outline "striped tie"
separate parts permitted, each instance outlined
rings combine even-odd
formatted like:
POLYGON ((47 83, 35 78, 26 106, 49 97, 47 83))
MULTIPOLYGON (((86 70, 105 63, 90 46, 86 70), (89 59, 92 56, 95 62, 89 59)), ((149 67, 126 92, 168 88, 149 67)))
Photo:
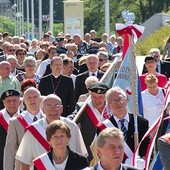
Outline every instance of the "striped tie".
POLYGON ((124 140, 127 141, 127 130, 124 124, 125 119, 120 119, 122 120, 119 120, 121 124, 121 131, 123 132, 124 136, 124 140))

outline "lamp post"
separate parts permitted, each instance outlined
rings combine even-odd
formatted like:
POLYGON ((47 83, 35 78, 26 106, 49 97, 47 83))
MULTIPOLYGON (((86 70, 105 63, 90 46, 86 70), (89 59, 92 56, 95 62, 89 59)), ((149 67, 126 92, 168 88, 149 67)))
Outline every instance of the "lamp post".
POLYGON ((54 14, 53 9, 53 0, 50 0, 50 30, 53 34, 53 12, 54 14))
POLYGON ((14 21, 15 27, 15 31, 14 35, 16 36, 16 6, 17 8, 16 0, 14 1, 14 5, 10 8, 12 8, 14 21))
POLYGON ((27 38, 29 39, 30 32, 29 25, 30 24, 29 21, 29 0, 26 1, 27 5, 27 38))
POLYGON ((42 36, 42 0, 39 0, 39 40, 41 40, 42 36))
POLYGON ((34 37, 34 0, 31 0, 31 8, 32 18, 31 16, 32 20, 31 18, 32 22, 32 40, 34 37))
POLYGON ((105 0, 105 34, 106 32, 109 36, 110 32, 110 13, 109 10, 110 12, 109 5, 109 0, 105 0))
POLYGON ((21 0, 22 4, 21 8, 22 14, 22 34, 24 34, 25 33, 24 28, 24 0, 21 0))

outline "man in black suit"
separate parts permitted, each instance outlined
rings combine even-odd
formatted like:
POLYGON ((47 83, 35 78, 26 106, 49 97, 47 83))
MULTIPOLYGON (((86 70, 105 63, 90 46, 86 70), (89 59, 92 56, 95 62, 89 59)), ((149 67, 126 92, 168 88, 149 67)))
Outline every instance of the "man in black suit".
POLYGON ((117 128, 113 127, 114 128, 107 128, 102 131, 99 135, 96 142, 96 151, 98 156, 100 160, 95 166, 90 169, 92 170, 109 169, 109 170, 113 169, 118 170, 138 170, 138 169, 128 165, 122 164, 122 162, 124 155, 124 137, 122 132, 117 128))
MULTIPOLYGON (((128 114, 127 105, 127 97, 125 92, 119 87, 114 87, 110 89, 109 89, 106 94, 106 100, 110 109, 112 113, 112 116, 108 119, 97 125, 98 132, 99 132, 104 129, 111 126, 116 127, 120 129, 124 132, 124 137, 127 145, 125 146, 125 150, 129 149, 128 150, 131 152, 125 152, 126 156, 125 158, 124 156, 124 162, 127 164, 131 165, 132 157, 133 153, 136 148, 135 149, 134 139, 134 135, 135 129, 134 125, 135 125, 134 119, 134 115, 129 113, 128 114)), ((137 116, 137 121, 138 125, 137 130, 138 128, 139 142, 140 142, 142 138, 148 129, 148 121, 140 116, 137 116)), ((143 149, 139 149, 139 153, 140 157, 144 157, 146 153, 147 148, 149 141, 149 139, 145 139, 141 147, 143 149)))
MULTIPOLYGON (((160 54, 160 50, 157 48, 152 48, 149 52, 150 55, 154 56, 157 61, 157 66, 156 71, 159 73, 164 74, 169 80, 170 76, 170 62, 164 61, 162 61, 160 57, 161 57, 160 54)), ((145 64, 143 67, 142 74, 147 73, 147 67, 146 69, 145 64)))
POLYGON ((43 77, 40 81, 38 89, 40 90, 41 94, 42 95, 46 96, 49 94, 55 94, 59 96, 61 98, 63 106, 63 111, 62 116, 66 117, 67 116, 72 113, 75 109, 74 98, 74 89, 73 82, 71 78, 62 74, 61 75, 63 64, 63 62, 61 57, 53 57, 51 61, 50 68, 51 66, 52 73, 43 77))
POLYGON ((95 76, 99 79, 101 79, 101 77, 102 77, 104 73, 99 70, 98 71, 99 64, 99 60, 97 55, 93 54, 92 54, 88 56, 86 60, 87 68, 88 66, 88 71, 84 72, 77 76, 75 84, 75 101, 77 102, 79 98, 80 95, 83 94, 87 93, 88 91, 85 85, 85 81, 87 77, 91 76, 95 76))
POLYGON ((14 116, 15 115, 19 114, 20 112, 18 108, 20 104, 20 93, 18 91, 14 90, 7 90, 2 94, 1 98, 3 101, 3 105, 4 103, 5 108, 0 111, 0 134, 1 138, 0 143, 0 170, 4 169, 3 168, 3 161, 4 149, 6 141, 7 131, 10 118, 14 116))

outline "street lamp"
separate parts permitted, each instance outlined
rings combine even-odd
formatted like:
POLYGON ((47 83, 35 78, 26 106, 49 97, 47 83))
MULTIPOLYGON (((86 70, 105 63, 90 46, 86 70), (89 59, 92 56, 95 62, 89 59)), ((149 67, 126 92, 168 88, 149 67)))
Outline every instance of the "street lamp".
POLYGON ((15 37, 16 35, 16 7, 17 7, 16 3, 14 4, 13 4, 11 8, 13 12, 13 14, 12 14, 14 19, 15 29, 15 37))
POLYGON ((109 10, 110 12, 109 5, 109 0, 105 0, 105 34, 106 32, 109 36, 110 34, 110 13, 109 10))

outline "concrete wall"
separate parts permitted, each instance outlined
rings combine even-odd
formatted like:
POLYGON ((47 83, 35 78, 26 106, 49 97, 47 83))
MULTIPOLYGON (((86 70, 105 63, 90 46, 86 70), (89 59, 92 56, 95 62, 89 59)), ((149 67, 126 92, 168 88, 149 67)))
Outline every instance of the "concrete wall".
POLYGON ((167 22, 167 20, 170 20, 170 15, 166 14, 157 13, 155 14, 142 24, 143 27, 144 25, 145 29, 145 30, 143 34, 139 40, 139 41, 147 37, 156 30, 160 29, 160 27, 162 27, 164 25, 168 25, 167 22))

